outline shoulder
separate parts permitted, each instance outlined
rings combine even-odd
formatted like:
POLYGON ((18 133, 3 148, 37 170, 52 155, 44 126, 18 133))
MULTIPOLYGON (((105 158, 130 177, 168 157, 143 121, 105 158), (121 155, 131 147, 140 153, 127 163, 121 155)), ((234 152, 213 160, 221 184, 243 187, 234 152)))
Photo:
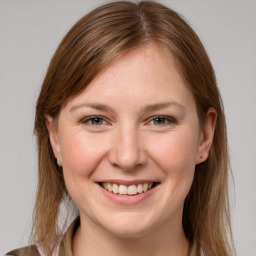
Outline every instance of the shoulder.
MULTIPOLYGON (((72 255, 72 240, 77 229, 80 225, 80 220, 79 215, 72 223, 67 230, 63 236, 59 244, 54 250, 52 256, 55 255, 55 256, 62 255, 72 255)), ((40 245, 41 244, 36 244, 38 245, 33 245, 13 250, 5 254, 4 256, 48 256, 44 251, 40 245)))
POLYGON ((38 250, 36 245, 32 245, 30 246, 29 246, 21 248, 11 251, 4 255, 7 256, 40 256, 40 254, 38 250))

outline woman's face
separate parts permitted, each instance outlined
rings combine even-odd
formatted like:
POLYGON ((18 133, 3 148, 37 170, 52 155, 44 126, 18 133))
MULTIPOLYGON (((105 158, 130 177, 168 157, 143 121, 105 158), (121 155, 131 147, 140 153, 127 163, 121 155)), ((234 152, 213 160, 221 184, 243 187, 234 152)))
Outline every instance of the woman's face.
POLYGON ((81 222, 89 225, 95 225, 115 235, 126 237, 136 237, 151 232, 157 232, 162 229, 170 226, 180 228, 184 201, 192 184, 196 164, 205 160, 207 156, 204 132, 199 125, 195 102, 191 93, 185 85, 171 59, 165 55, 155 46, 150 45, 133 50, 123 55, 101 73, 81 94, 70 101, 60 112, 57 131, 51 126, 52 120, 49 116, 47 121, 54 153, 63 167, 64 177, 68 191, 80 210, 81 222))

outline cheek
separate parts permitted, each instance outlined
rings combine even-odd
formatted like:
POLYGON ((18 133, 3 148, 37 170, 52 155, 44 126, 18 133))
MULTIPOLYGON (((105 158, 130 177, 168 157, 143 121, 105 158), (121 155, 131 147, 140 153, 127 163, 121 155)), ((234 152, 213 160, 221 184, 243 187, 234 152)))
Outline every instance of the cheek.
POLYGON ((83 205, 85 201, 89 204, 85 207, 90 207, 90 199, 88 203, 88 199, 84 195, 93 194, 92 179, 92 175, 95 170, 104 156, 106 151, 106 140, 103 140, 100 135, 96 136, 92 135, 88 136, 82 129, 81 131, 69 132, 66 131, 61 134, 61 145, 60 145, 63 168, 64 179, 68 191, 70 195, 74 201, 79 207, 83 205))
POLYGON ((158 147, 155 147, 154 151, 152 154, 153 159, 165 174, 166 179, 165 180, 169 190, 169 196, 175 194, 175 198, 181 200, 185 199, 190 189, 191 185, 193 181, 195 166, 195 162, 197 149, 197 142, 194 135, 192 135, 192 131, 188 129, 181 132, 173 133, 168 136, 164 138, 158 138, 158 147))
POLYGON ((189 130, 184 132, 179 132, 171 134, 167 136, 158 137, 156 141, 151 146, 152 150, 155 160, 164 168, 161 168, 167 171, 170 170, 175 173, 179 173, 185 171, 186 173, 188 167, 195 166, 195 162, 197 149, 197 145, 196 140, 194 134, 193 136, 189 130))
POLYGON ((68 174, 69 173, 73 175, 84 176, 90 176, 104 155, 105 153, 106 143, 102 140, 101 136, 94 135, 86 136, 86 132, 82 131, 71 133, 63 133, 63 137, 64 135, 66 139, 62 139, 61 149, 61 153, 63 165, 64 172, 68 174))

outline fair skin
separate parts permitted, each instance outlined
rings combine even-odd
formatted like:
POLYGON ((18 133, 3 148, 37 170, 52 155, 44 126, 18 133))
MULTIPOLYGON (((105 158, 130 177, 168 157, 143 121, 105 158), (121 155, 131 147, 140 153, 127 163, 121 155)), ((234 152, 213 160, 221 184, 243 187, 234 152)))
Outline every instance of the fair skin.
POLYGON ((73 99, 60 111, 57 129, 51 116, 46 116, 46 121, 54 153, 63 169, 65 182, 70 195, 79 208, 81 224, 73 240, 73 255, 110 256, 168 256, 188 256, 189 244, 186 238, 182 226, 182 217, 183 205, 192 183, 196 165, 206 160, 212 142, 216 117, 216 113, 212 108, 208 112, 204 124, 200 126, 193 96, 182 80, 171 58, 162 52, 154 44, 138 48, 124 54, 103 71, 82 93, 73 99), (120 189, 116 194, 102 187, 104 181, 109 190, 114 189, 113 184, 120 186, 136 188, 134 195, 120 195, 120 189), (138 191, 138 185, 147 183, 150 187, 153 181, 152 188, 144 192, 138 191))

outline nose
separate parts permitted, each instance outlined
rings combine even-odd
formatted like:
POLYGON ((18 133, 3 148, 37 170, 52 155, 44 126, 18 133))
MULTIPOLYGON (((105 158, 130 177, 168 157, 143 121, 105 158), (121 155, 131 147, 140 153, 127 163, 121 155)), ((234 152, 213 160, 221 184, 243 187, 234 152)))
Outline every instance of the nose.
POLYGON ((109 160, 112 165, 117 166, 121 169, 125 171, 131 171, 136 170, 140 167, 145 165, 148 157, 143 145, 139 132, 134 129, 130 129, 127 127, 123 129, 120 129, 114 137, 113 141, 112 148, 109 153, 109 160))

